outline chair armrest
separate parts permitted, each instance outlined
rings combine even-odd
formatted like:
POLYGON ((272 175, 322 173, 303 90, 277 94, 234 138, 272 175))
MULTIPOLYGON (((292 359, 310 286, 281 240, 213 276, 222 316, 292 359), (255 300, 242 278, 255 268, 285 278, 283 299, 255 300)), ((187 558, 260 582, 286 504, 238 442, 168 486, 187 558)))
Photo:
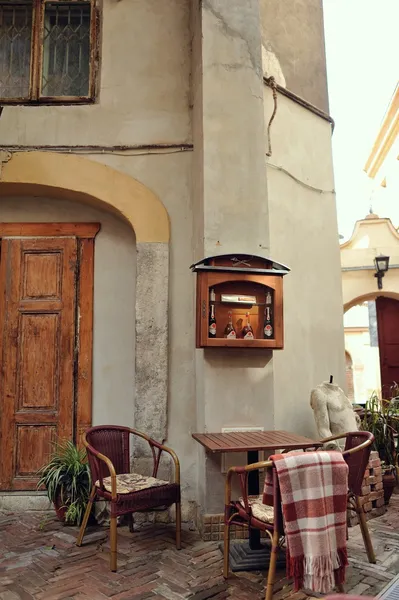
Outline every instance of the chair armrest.
POLYGON ((273 465, 272 461, 262 461, 241 467, 232 467, 227 471, 225 486, 225 508, 226 516, 231 504, 231 482, 233 475, 238 475, 239 477, 241 491, 244 502, 246 512, 249 514, 250 509, 248 499, 247 485, 248 473, 252 471, 267 468, 271 468, 273 465))
MULTIPOLYGON (((86 435, 84 432, 83 437, 83 443, 87 450, 92 454, 98 459, 104 462, 107 466, 109 470, 111 479, 111 496, 114 501, 117 497, 116 488, 116 473, 115 468, 113 464, 109 458, 99 452, 87 442, 86 435)), ((102 478, 100 474, 100 482, 102 485, 102 478)))
POLYGON ((175 483, 179 485, 180 485, 180 465, 179 460, 175 452, 170 448, 162 444, 155 443, 156 446, 160 451, 158 455, 158 459, 156 465, 156 472, 158 469, 159 461, 162 450, 163 451, 167 453, 172 457, 175 467, 175 483))
POLYGON ((342 454, 343 457, 348 456, 357 452, 363 450, 372 444, 374 440, 374 435, 372 439, 368 439, 363 442, 357 446, 354 447, 344 451, 342 454))
POLYGON ((139 437, 147 441, 150 446, 152 452, 154 463, 153 473, 152 476, 156 478, 158 470, 161 455, 163 451, 171 455, 175 466, 175 483, 180 484, 180 465, 179 460, 176 454, 172 449, 153 439, 146 434, 135 429, 129 428, 130 433, 139 437), (156 455, 154 448, 158 448, 158 454, 156 455))
POLYGON ((334 441, 347 438, 347 434, 345 433, 341 433, 343 434, 340 434, 332 436, 319 440, 319 444, 322 445, 331 441, 334 441))

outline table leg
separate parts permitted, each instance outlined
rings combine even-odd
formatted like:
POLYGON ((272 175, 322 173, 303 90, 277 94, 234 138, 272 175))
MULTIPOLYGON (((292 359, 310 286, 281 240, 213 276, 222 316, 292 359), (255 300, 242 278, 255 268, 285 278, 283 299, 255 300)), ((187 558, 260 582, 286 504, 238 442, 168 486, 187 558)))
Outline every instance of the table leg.
MULTIPOLYGON (((258 470, 254 471, 250 471, 248 474, 248 495, 259 495, 259 471, 258 470)), ((249 538, 249 546, 251 550, 256 550, 262 548, 260 541, 261 539, 260 530, 256 529, 250 529, 249 538)), ((259 455, 258 451, 248 451, 247 456, 248 464, 256 463, 259 459, 259 455)))

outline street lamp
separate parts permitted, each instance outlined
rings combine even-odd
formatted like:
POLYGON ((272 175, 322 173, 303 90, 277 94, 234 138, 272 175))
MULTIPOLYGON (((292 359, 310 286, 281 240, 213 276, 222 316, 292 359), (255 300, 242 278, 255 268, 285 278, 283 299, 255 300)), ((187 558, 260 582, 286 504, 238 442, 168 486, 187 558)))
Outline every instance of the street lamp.
POLYGON ((389 256, 380 255, 376 257, 375 257, 374 261, 376 272, 374 276, 378 279, 378 289, 382 289, 383 288, 382 283, 382 279, 384 276, 385 272, 387 272, 389 267, 389 256))

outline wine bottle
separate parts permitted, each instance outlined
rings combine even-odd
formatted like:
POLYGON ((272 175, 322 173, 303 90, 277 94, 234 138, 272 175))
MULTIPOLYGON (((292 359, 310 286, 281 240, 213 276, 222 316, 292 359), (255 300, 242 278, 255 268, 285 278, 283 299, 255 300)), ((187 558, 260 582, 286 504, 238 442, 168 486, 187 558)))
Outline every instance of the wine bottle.
POLYGON ((252 327, 250 324, 249 317, 249 312, 247 312, 246 315, 246 320, 247 320, 246 324, 242 330, 242 338, 250 340, 254 339, 254 335, 252 327))
POLYGON ((269 290, 266 295, 266 299, 265 304, 266 304, 264 314, 264 335, 265 339, 273 337, 274 330, 273 326, 272 307, 272 296, 269 290))
POLYGON ((271 308, 267 305, 265 309, 264 330, 264 336, 265 338, 269 338, 273 337, 273 329, 271 313, 271 308))
POLYGON ((210 308, 209 323, 209 331, 208 335, 212 338, 216 338, 216 326, 215 309, 214 304, 211 304, 210 308))
POLYGON ((232 339, 236 339, 236 332, 232 322, 232 313, 230 310, 228 313, 228 322, 225 328, 224 333, 224 337, 227 338, 232 339))

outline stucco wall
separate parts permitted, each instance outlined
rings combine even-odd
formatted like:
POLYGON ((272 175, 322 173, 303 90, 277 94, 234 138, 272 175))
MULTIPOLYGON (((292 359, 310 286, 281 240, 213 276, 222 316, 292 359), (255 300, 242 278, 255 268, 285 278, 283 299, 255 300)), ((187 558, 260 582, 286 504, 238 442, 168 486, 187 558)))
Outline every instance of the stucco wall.
POLYGON ((324 111, 328 112, 328 102, 326 64, 322 0, 260 0, 262 24, 262 37, 264 49, 264 66, 267 76, 274 75, 279 83, 324 111))
POLYGON ((159 197, 168 211, 171 226, 169 298, 169 368, 168 401, 168 444, 175 449, 181 459, 182 469, 182 486, 185 500, 192 500, 196 493, 196 460, 197 446, 190 434, 196 429, 195 377, 194 366, 195 340, 194 303, 195 291, 195 279, 189 268, 193 261, 192 236, 193 221, 192 217, 191 182, 191 166, 192 152, 185 153, 140 156, 100 155, 89 155, 90 159, 95 160, 131 175, 153 190, 159 197))
POLYGON ((119 2, 112 0, 103 0, 100 92, 95 105, 77 106, 6 106, 0 120, 0 138, 2 144, 113 145, 150 144, 168 142, 183 142, 190 139, 189 88, 190 58, 189 0, 131 0, 119 2))
MULTIPOLYGON (((310 189, 295 181, 285 173, 270 166, 266 167, 270 216, 271 256, 289 266, 292 271, 284 279, 284 312, 285 346, 283 351, 275 351, 273 357, 274 369, 275 427, 315 435, 313 416, 309 403, 311 388, 333 375, 336 383, 345 389, 344 346, 340 261, 335 196, 331 191, 334 187, 331 147, 331 124, 279 94, 277 115, 272 127, 272 155, 266 163, 283 168, 300 180, 325 192, 310 189)), ((272 98, 270 89, 264 88, 266 116, 272 111, 272 98)))
POLYGON ((101 229, 95 241, 94 296, 93 382, 93 424, 124 424, 133 426, 134 410, 134 378, 135 326, 134 302, 135 292, 135 239, 133 231, 126 223, 109 213, 73 202, 40 198, 1 198, 0 207, 0 221, 9 222, 101 222, 101 229))

